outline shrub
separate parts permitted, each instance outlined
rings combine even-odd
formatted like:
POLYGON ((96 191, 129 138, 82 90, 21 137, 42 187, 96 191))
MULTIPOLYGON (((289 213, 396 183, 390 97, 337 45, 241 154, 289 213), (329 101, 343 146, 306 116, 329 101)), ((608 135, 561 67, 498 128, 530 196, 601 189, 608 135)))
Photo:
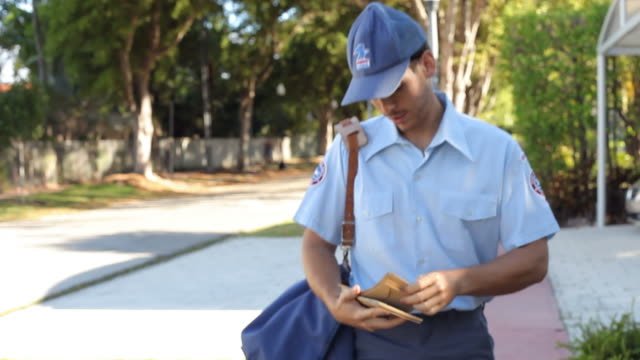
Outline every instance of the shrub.
POLYGON ((573 355, 570 359, 577 360, 627 360, 640 359, 640 323, 636 322, 631 313, 626 313, 619 317, 612 319, 609 324, 605 324, 593 321, 580 327, 581 331, 581 336, 566 347, 572 351, 573 355))

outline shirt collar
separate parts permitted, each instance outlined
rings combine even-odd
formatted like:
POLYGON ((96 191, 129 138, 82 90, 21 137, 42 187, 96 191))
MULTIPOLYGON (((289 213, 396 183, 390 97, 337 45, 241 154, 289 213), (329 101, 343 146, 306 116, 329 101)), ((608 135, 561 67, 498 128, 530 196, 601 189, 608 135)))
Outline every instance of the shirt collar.
MULTIPOLYGON (((470 160, 473 161, 466 137, 464 125, 460 118, 462 115, 456 110, 454 106, 444 93, 436 92, 436 95, 444 107, 444 111, 441 123, 429 147, 434 148, 446 142, 465 156, 470 160)), ((409 141, 402 137, 391 120, 383 116, 381 116, 372 120, 371 127, 368 127, 369 144, 360 149, 364 159, 366 162, 377 153, 394 144, 401 144, 409 141)))
POLYGON ((446 142, 461 153, 470 160, 473 161, 473 157, 470 150, 466 135, 466 129, 462 118, 463 114, 459 113, 453 104, 443 92, 436 92, 436 95, 444 107, 444 113, 439 127, 428 148, 434 148, 446 142))

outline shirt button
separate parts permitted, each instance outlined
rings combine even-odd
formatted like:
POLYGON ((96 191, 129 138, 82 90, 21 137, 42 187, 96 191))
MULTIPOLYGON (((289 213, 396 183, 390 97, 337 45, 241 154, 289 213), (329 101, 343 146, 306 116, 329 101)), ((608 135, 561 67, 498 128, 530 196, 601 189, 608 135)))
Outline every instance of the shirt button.
POLYGON ((363 212, 364 216, 368 216, 369 214, 370 213, 366 210, 363 212))
POLYGON ((421 178, 421 176, 419 175, 415 175, 414 178, 414 180, 420 180, 421 178))
POLYGON ((418 261, 418 265, 419 265, 421 266, 425 264, 425 259, 421 259, 418 261))
POLYGON ((466 211, 466 215, 469 216, 473 216, 473 212, 474 214, 473 210, 470 209, 466 211))
POLYGON ((417 216, 416 219, 417 222, 422 222, 422 217, 421 216, 417 216))

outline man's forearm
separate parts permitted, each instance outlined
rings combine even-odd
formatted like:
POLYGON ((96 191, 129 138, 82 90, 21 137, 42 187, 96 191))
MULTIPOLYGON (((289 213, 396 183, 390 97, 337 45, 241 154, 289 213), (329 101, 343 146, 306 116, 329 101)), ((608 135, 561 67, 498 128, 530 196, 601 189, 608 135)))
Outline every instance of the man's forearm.
POLYGON ((307 281, 314 292, 328 307, 338 298, 340 291, 340 273, 337 262, 335 258, 335 246, 329 244, 312 231, 306 229, 304 235, 302 249, 302 254, 303 266, 307 281))
POLYGON ((486 296, 496 296, 516 292, 543 280, 547 272, 548 260, 547 239, 541 239, 526 246, 512 250, 489 263, 468 268, 455 270, 460 280, 458 295, 486 296))

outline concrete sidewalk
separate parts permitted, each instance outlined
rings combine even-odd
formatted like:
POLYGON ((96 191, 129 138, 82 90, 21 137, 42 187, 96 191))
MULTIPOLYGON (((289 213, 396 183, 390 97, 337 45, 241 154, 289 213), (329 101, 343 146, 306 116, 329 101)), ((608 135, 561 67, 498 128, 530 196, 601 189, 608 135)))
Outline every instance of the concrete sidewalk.
MULTIPOLYGON (((0 358, 19 359, 242 359, 239 335, 242 328, 285 288, 303 276, 299 258, 299 238, 238 238, 226 240, 202 250, 124 276, 4 317, 0 317, 0 358)), ((584 291, 603 301, 610 297, 599 291, 599 281, 587 281, 577 286, 569 282, 571 275, 562 267, 569 264, 587 279, 624 279, 640 272, 640 242, 635 227, 614 227, 601 232, 590 229, 564 230, 551 242, 550 277, 553 281, 556 293, 576 300, 584 291), (609 260, 609 253, 616 254, 626 261, 623 266, 609 260), (600 244, 606 241, 606 246, 588 245, 588 235, 594 233, 594 242, 600 244), (603 259, 596 268, 590 259, 603 259), (566 284, 560 290, 558 284, 566 284)), ((496 344, 496 359, 562 359, 568 352, 556 347, 556 341, 567 341, 549 282, 544 282, 522 292, 494 299, 487 307, 487 313, 496 344)), ((566 314, 584 310, 575 303, 560 301, 560 313, 566 314)), ((615 289, 629 289, 619 295, 626 300, 640 294, 626 285, 622 287, 609 287, 607 291, 615 289)), ((626 301, 621 301, 619 311, 627 311, 626 301)))
POLYGON ((550 243, 550 262, 549 273, 557 302, 561 312, 561 317, 571 338, 576 338, 581 335, 579 325, 593 320, 607 324, 614 318, 626 313, 633 313, 636 321, 640 322, 640 226, 618 225, 600 229, 589 227, 563 230, 550 243))

